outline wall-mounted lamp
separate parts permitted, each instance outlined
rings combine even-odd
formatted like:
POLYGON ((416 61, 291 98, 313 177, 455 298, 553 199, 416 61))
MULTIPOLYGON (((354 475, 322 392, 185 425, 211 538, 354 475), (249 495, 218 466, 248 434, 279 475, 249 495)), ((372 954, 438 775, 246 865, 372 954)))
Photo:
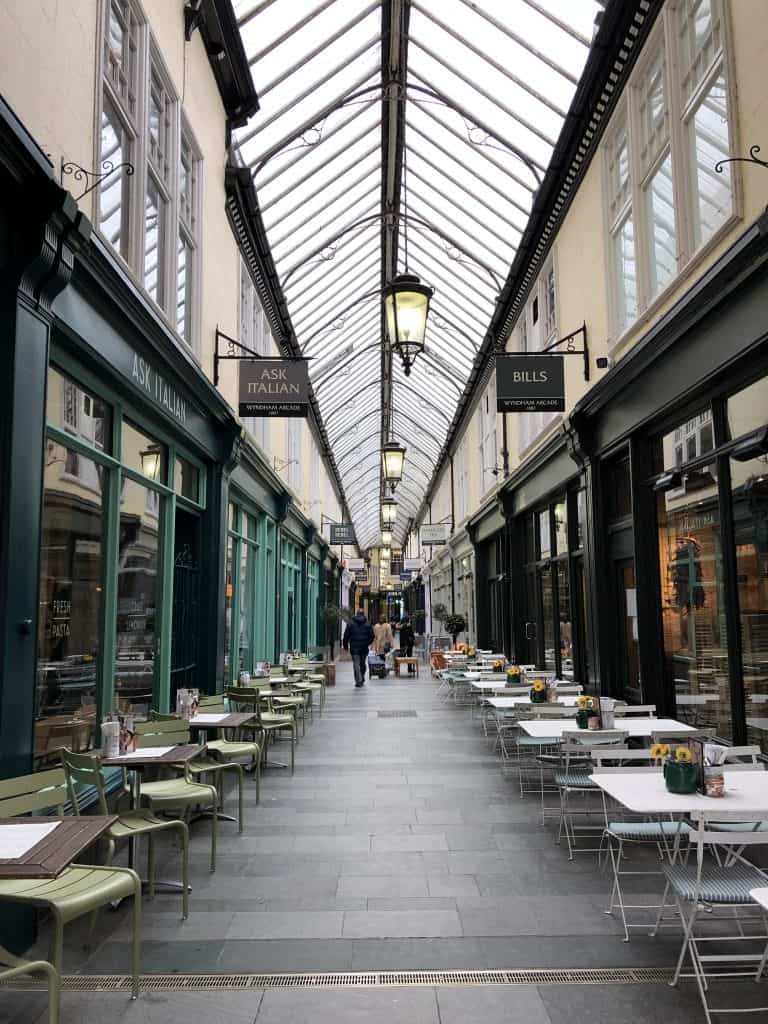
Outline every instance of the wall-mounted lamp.
POLYGON ((162 454, 160 446, 151 444, 148 448, 140 453, 142 472, 144 476, 153 481, 158 481, 160 477, 162 454))

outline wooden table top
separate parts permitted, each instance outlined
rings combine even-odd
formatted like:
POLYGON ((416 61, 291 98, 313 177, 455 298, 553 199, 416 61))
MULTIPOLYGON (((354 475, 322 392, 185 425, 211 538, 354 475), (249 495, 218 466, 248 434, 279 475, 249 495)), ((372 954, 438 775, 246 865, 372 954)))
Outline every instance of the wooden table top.
POLYGON ((236 728, 242 726, 251 721, 256 717, 253 712, 240 712, 224 713, 202 712, 203 715, 216 715, 221 720, 217 721, 200 721, 200 716, 190 719, 189 724, 191 728, 203 729, 236 728))
POLYGON ((5 825, 17 824, 21 825, 57 823, 57 827, 34 846, 23 857, 12 859, 0 859, 0 878, 54 878, 71 863, 118 819, 115 815, 91 815, 60 818, 52 817, 16 817, 0 819, 0 824, 5 825))
POLYGON ((147 748, 147 754, 142 753, 141 748, 131 754, 106 759, 101 763, 105 766, 117 766, 131 768, 142 767, 146 765, 184 763, 189 761, 203 753, 205 749, 205 744, 183 744, 172 746, 168 751, 162 754, 153 754, 154 747, 147 748))

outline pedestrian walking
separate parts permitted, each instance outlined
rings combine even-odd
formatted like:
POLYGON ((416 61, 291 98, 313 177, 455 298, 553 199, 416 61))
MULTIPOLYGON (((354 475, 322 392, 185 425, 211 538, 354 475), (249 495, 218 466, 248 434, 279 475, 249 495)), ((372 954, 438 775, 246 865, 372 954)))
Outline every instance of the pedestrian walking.
MULTIPOLYGON (((408 617, 406 616, 401 619, 399 627, 399 642, 403 657, 412 657, 413 655, 415 640, 415 636, 413 628, 408 617)), ((408 664, 408 671, 410 675, 415 671, 415 666, 408 664)))
POLYGON ((393 633, 391 624, 387 621, 386 617, 383 613, 379 618, 379 622, 374 627, 374 650, 377 655, 386 657, 392 647, 393 639, 393 633))
POLYGON ((368 651, 374 639, 374 631, 367 619, 361 606, 358 612, 347 625, 343 636, 342 645, 345 650, 349 650, 352 658, 355 683, 355 687, 363 687, 365 679, 368 651))

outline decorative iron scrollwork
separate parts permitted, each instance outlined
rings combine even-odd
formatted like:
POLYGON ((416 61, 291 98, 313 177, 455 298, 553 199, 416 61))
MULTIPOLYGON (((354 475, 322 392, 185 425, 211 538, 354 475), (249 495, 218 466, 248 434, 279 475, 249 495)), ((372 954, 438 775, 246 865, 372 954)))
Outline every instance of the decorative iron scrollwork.
POLYGON ((739 162, 752 163, 768 169, 768 161, 761 160, 756 156, 761 150, 760 145, 754 145, 750 147, 749 156, 745 157, 737 157, 729 158, 718 161, 715 165, 715 171, 723 174, 725 165, 734 162, 739 162))
POLYGON ((78 201, 95 189, 100 186, 102 182, 112 175, 123 171, 128 178, 135 173, 134 165, 127 161, 116 165, 110 160, 103 161, 101 165, 101 171, 91 171, 87 170, 73 161, 65 161, 62 157, 60 172, 62 184, 65 176, 72 175, 75 182, 85 182, 87 187, 78 195, 73 198, 78 201))

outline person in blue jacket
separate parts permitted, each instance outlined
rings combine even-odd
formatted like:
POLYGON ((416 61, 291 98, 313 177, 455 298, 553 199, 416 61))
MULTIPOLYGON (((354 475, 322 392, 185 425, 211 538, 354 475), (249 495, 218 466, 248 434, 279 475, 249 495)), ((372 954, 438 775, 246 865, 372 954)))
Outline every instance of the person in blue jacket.
POLYGON ((374 639, 374 631, 367 619, 361 606, 358 612, 346 626, 342 642, 343 648, 350 651, 352 658, 355 682, 355 687, 363 687, 366 671, 368 650, 374 639))

